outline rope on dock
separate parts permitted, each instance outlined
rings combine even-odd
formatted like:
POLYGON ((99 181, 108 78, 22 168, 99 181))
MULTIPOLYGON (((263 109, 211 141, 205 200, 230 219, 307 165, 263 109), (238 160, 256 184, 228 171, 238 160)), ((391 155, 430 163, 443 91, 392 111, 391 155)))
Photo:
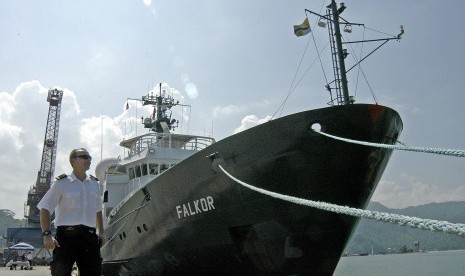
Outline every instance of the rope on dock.
POLYGON ((267 195, 277 199, 284 200, 293 203, 336 213, 364 218, 372 219, 378 221, 401 225, 419 229, 458 235, 458 236, 465 237, 465 224, 453 223, 429 219, 424 219, 420 218, 382 212, 372 211, 354 208, 346 206, 342 206, 335 204, 318 201, 309 200, 301 198, 285 195, 259 188, 241 181, 230 174, 220 165, 217 166, 231 179, 236 182, 245 187, 265 195, 267 195))

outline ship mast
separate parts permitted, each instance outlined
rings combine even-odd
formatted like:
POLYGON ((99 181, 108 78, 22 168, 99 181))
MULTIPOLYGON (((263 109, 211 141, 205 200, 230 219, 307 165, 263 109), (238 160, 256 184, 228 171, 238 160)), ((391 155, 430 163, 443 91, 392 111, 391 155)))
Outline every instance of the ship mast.
MULTIPOLYGON (((335 1, 336 0, 331 0, 331 3, 327 7, 326 15, 322 15, 308 10, 305 11, 314 14, 320 17, 318 24, 321 27, 326 27, 327 24, 330 42, 333 67, 334 80, 326 85, 326 89, 330 92, 331 100, 329 104, 333 105, 335 101, 339 105, 346 105, 354 102, 354 98, 349 96, 345 64, 344 60, 347 56, 347 50, 343 48, 342 38, 340 24, 340 15, 346 8, 343 2, 340 4, 339 9, 335 1), (336 94, 335 99, 333 99, 332 90, 335 90, 336 94), (324 19, 328 22, 326 23, 320 20, 324 19), (331 87, 332 83, 334 87, 331 87)), ((343 19, 345 26, 344 31, 350 31, 351 25, 364 25, 362 24, 348 22, 343 19), (349 27, 349 29, 345 28, 349 27)))
POLYGON ((332 24, 329 25, 330 33, 332 30, 331 26, 334 26, 334 32, 333 39, 331 39, 331 45, 333 60, 335 59, 335 55, 337 54, 337 60, 339 64, 339 71, 338 69, 337 62, 332 62, 335 66, 334 70, 338 71, 336 77, 336 80, 340 85, 337 86, 337 90, 338 98, 341 98, 341 89, 342 87, 343 104, 350 104, 349 95, 347 83, 347 79, 344 58, 345 58, 342 46, 341 34, 340 30, 339 21, 339 15, 345 8, 344 3, 341 3, 341 6, 338 10, 335 0, 332 0, 331 4, 328 7, 327 13, 328 17, 331 11, 332 15, 332 24), (334 38, 336 39, 335 43, 338 51, 334 51, 334 38), (340 79, 337 77, 340 73, 340 79))
POLYGON ((351 23, 340 17, 340 15, 346 8, 343 2, 338 7, 335 0, 331 0, 331 2, 327 7, 326 15, 322 15, 306 9, 305 11, 315 15, 319 17, 318 26, 323 27, 328 26, 328 29, 332 56, 334 80, 326 85, 326 88, 329 92, 331 96, 331 100, 328 104, 333 105, 335 101, 339 105, 345 105, 352 104, 354 100, 353 96, 349 96, 347 76, 347 72, 349 71, 382 46, 387 42, 391 40, 400 40, 404 32, 403 26, 400 27, 401 29, 400 33, 396 36, 385 38, 369 40, 342 42, 341 28, 340 25, 344 23, 344 32, 350 33, 352 30, 352 26, 364 26, 364 24, 356 23, 351 23), (353 66, 348 70, 346 70, 344 59, 348 56, 347 50, 343 48, 343 44, 370 42, 377 42, 375 41, 384 42, 371 52, 361 59, 353 66), (332 90, 336 91, 334 100, 332 90), (323 19, 327 22, 322 21, 323 19))

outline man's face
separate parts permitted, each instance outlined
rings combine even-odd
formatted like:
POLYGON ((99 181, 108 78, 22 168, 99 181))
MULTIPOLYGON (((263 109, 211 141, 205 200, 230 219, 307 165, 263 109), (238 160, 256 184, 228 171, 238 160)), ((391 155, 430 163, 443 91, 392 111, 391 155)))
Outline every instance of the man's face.
POLYGON ((92 158, 91 157, 88 152, 83 150, 84 151, 80 151, 76 152, 76 157, 73 158, 73 169, 77 171, 84 172, 88 170, 89 170, 92 158))

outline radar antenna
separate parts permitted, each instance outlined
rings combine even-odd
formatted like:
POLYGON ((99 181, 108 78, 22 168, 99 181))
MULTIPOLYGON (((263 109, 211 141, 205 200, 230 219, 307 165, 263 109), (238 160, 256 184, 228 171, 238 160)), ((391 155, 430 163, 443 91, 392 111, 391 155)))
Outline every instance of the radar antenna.
POLYGON ((178 126, 178 121, 175 119, 171 119, 171 108, 174 106, 179 105, 179 101, 175 101, 173 97, 169 95, 166 95, 166 90, 162 89, 162 85, 160 82, 159 87, 159 95, 153 95, 153 92, 151 92, 147 95, 142 97, 143 105, 150 105, 154 106, 154 112, 152 117, 143 118, 144 128, 149 128, 153 131, 159 133, 168 133, 173 130, 178 126))

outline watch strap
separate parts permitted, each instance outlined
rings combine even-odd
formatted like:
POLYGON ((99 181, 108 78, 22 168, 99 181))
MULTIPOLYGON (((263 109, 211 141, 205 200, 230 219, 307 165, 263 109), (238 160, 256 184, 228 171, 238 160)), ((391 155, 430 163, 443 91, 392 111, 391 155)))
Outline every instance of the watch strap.
POLYGON ((42 235, 43 236, 50 236, 52 234, 50 230, 47 230, 43 232, 42 235))

